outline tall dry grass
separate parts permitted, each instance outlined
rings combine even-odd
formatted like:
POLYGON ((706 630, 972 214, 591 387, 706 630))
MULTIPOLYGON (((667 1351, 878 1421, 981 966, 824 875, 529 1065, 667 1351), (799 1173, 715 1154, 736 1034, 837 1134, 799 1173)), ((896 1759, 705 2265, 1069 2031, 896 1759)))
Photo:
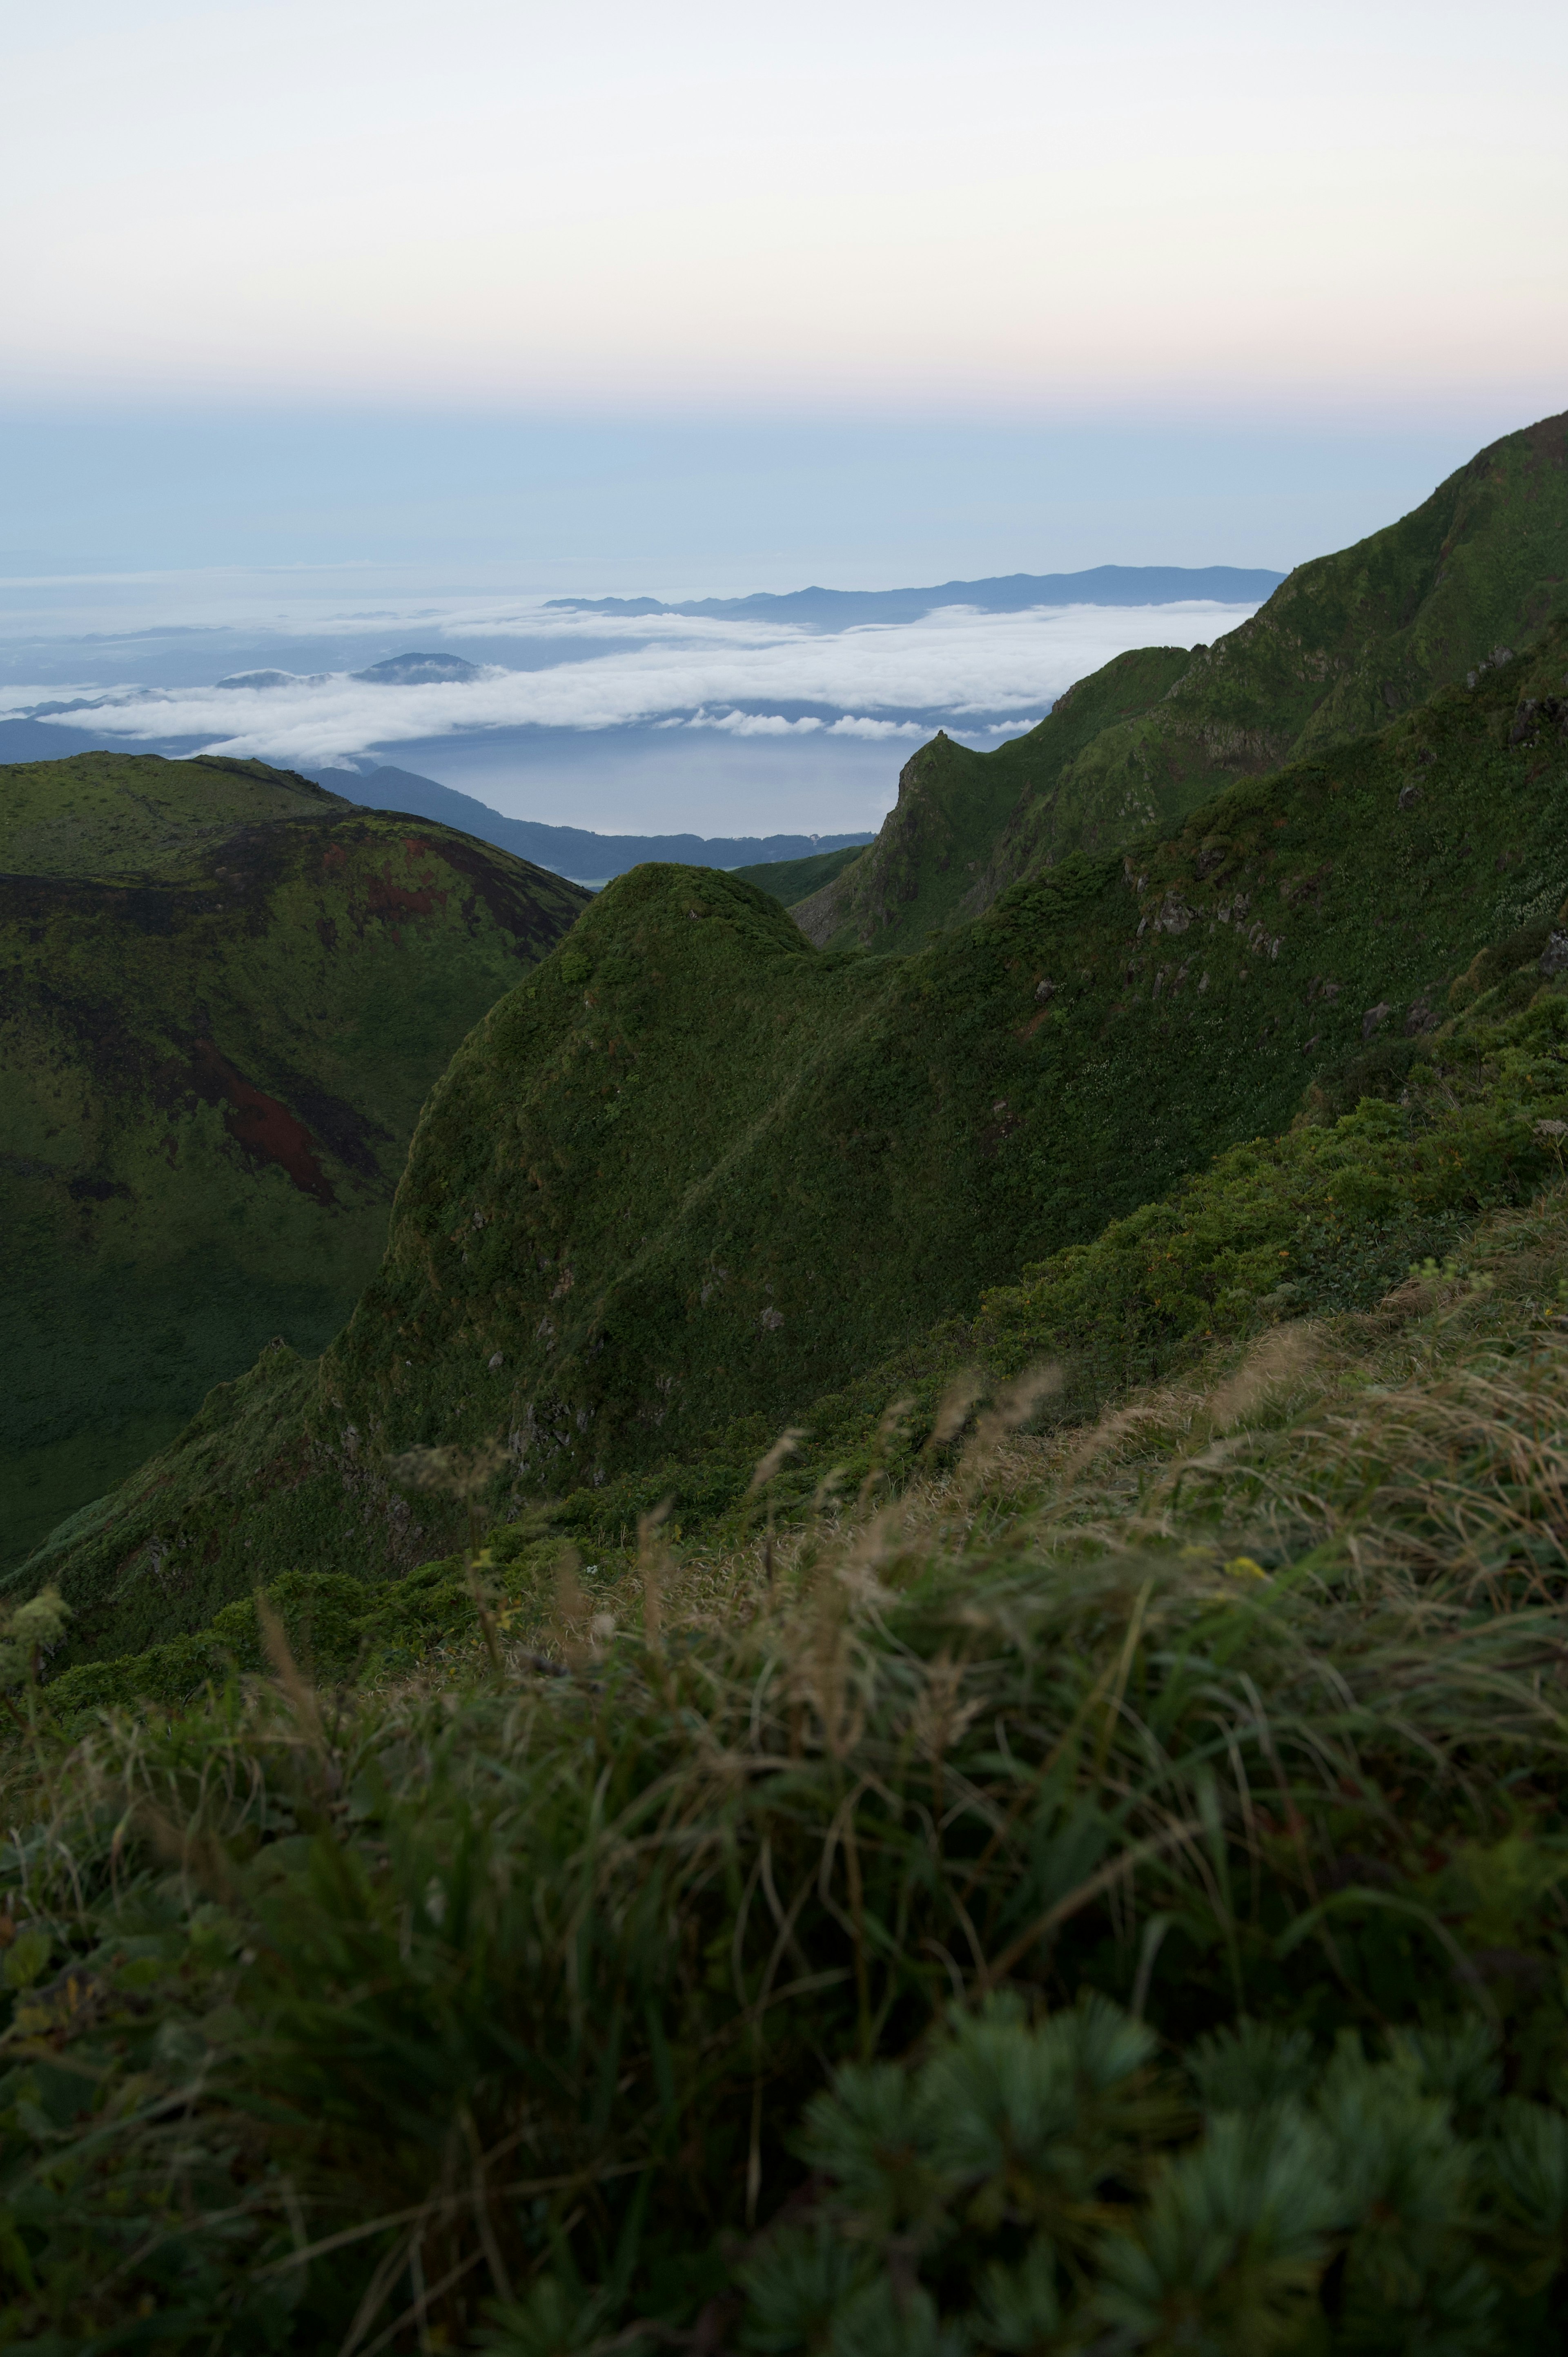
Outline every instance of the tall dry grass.
POLYGON ((1442 1272, 1369 1318, 1279 1329, 1203 1382, 1125 1401, 1087 1432, 1031 1436, 1048 1371, 985 1409, 957 1391, 947 1418, 962 1450, 891 1497, 874 1481, 786 1529, 768 1523, 767 1459, 743 1546, 683 1552, 654 1516, 626 1568, 560 1555, 545 1588, 491 1601, 484 1637, 375 1692, 316 1694, 273 1635, 277 1674, 172 1721, 115 1716, 47 1766, 0 1859, 13 1954, 37 1959, 5 2043, 14 2072, 66 2073, 91 2131, 56 2130, 38 2104, 6 2113, 5 2185, 59 2261, 29 2330, 107 2331, 131 2298, 177 2299, 241 2337, 296 2329, 349 2352, 455 2341, 544 2274, 626 2288, 756 2229, 800 2186, 791 2126, 836 2062, 919 2050, 948 2007, 981 2007, 1000 1989, 1055 2007, 1089 1983, 1115 1996, 1174 2050, 1250 2010, 1301 2020, 1315 2034, 1478 2011, 1502 2036, 1559 1968, 1568 1695, 1561 1577, 1567 1358, 1553 1318, 1563 1212, 1551 1205, 1492 1234, 1491 1286, 1442 1272))

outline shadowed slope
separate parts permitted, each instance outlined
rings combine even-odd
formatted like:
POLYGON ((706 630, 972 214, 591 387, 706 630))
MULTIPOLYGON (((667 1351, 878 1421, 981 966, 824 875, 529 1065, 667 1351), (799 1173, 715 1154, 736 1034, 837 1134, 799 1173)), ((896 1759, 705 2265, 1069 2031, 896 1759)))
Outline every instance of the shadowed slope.
POLYGON ((728 871, 779 901, 783 906, 792 908, 821 889, 861 855, 864 845, 857 844, 794 859, 741 866, 728 871))
POLYGON ((89 756, 5 772, 0 792, 0 1231, 6 1240, 0 1339, 8 1372, 0 1420, 0 1561, 9 1559, 177 1431, 212 1383, 240 1371, 274 1333, 315 1350, 338 1327, 379 1260, 392 1197, 421 1100, 475 1018, 569 927, 587 896, 562 880, 447 830, 361 813, 303 780, 262 767, 89 756))

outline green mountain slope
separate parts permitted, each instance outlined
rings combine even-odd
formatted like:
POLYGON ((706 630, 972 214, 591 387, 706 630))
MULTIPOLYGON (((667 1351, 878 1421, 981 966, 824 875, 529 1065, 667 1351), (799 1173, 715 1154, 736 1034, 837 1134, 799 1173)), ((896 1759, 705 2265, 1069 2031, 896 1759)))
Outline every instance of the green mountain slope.
POLYGON ((860 856, 865 845, 855 844, 795 859, 744 866, 727 871, 790 908, 820 889, 860 856))
POLYGON ((381 1269, 318 1366, 280 1351, 209 1401, 188 1434, 27 1570, 59 1576, 80 1613, 79 1645, 114 1652, 203 1620, 262 1574, 303 1566, 383 1577, 442 1551, 450 1521, 388 1483, 387 1454, 448 1440, 503 1440, 518 1497, 599 1486, 682 1452, 737 1415, 779 1424, 1037 1258, 1094 1234, 1230 1145, 1280 1128, 1315 1077, 1363 1052, 1409 1059, 1479 952, 1516 936, 1539 959, 1568 882, 1567 625, 1553 623, 1530 652, 1357 742, 1229 790, 1180 826, 1140 838, 1127 857, 1072 857, 909 959, 815 953, 778 903, 715 872, 647 866, 605 890, 545 966, 494 1007, 456 1054, 420 1119, 381 1269))
MULTIPOLYGON (((563 1539, 593 1555, 594 1600, 613 1601, 645 1564, 647 1517, 703 1573, 718 1552, 755 1559, 759 1514, 784 1538, 910 1489, 950 1468, 953 1447, 974 1419, 966 1456, 1031 1422, 1058 1434, 1097 1421, 1137 1448, 1141 1416, 1123 1415, 1129 1394, 1165 1385, 1157 1420, 1181 1428, 1201 1369, 1284 1320, 1380 1311, 1384 1329, 1439 1303, 1485 1294, 1498 1256, 1530 1253, 1533 1221, 1517 1215, 1544 1187, 1552 1227, 1568 1238, 1559 1143, 1568 1108, 1568 966, 1528 932, 1483 955, 1492 979, 1438 1028, 1340 1071, 1335 1094, 1371 1087, 1343 1114, 1315 1087, 1312 1112, 1280 1135, 1235 1146, 1154 1202, 988 1291, 974 1316, 944 1320, 841 1389, 807 1403, 785 1451, 765 1418, 739 1418, 691 1450, 522 1512, 504 1469, 478 1484, 488 1566, 509 1598, 524 1598, 531 1639, 551 1642, 544 1581, 561 1567, 563 1539), (764 1456, 772 1466, 762 1507, 755 1476, 764 1456)), ((467 1452, 437 1452, 410 1467, 424 1485, 412 1492, 466 1544, 391 1581, 352 1571, 288 1571, 271 1582, 272 1605, 322 1676, 371 1679, 479 1633, 470 1560, 476 1524, 452 1507, 474 1468, 467 1452)), ((266 1667, 267 1645, 253 1596, 228 1603, 207 1626, 126 1656, 50 1664, 49 1702, 61 1717, 137 1701, 179 1707, 206 1682, 266 1667)), ((237 1433, 297 1403, 299 1365, 262 1370, 192 1429, 190 1460, 232 1450, 237 1433)), ((1548 1277, 1522 1305, 1537 1324, 1552 1318, 1562 1289, 1548 1277)))
MULTIPOLYGON (((987 754, 977 753, 940 733, 914 755, 900 774, 898 800, 873 845, 794 909, 798 923, 815 943, 901 951, 918 948, 933 929, 968 912, 1000 834, 1013 811, 1049 792, 1058 776, 1103 731, 1130 714, 1139 713, 1179 679, 1190 658, 1184 648, 1164 648, 1129 651, 1072 688, 1038 727, 987 754)), ((1125 833, 1146 822, 1142 813, 1125 833)))
POLYGON ((936 739, 906 767, 898 803, 875 845, 799 915, 814 942, 900 949, 917 946, 932 927, 981 912, 1009 884, 1079 850, 1109 850, 1145 827, 1179 820, 1234 777, 1262 773, 1372 729, 1487 661, 1497 649, 1522 646, 1568 597, 1568 414, 1506 436, 1478 454, 1407 517, 1349 549, 1298 567, 1252 619, 1209 647, 1130 654, 1077 685, 1035 732, 983 756, 936 739))
POLYGON ((296 773, 277 770, 257 761, 207 757, 187 761, 93 751, 65 759, 8 766, 0 774, 0 874, 41 876, 114 876, 161 873, 171 860, 221 840, 237 826, 347 814, 355 805, 296 773))
POLYGON ((91 755, 0 772, 0 1345, 8 1372, 0 1414, 0 1561, 13 1561, 69 1511, 97 1495, 179 1428, 213 1383, 237 1373, 274 1334, 315 1351, 338 1328, 380 1259, 392 1194, 423 1097, 471 1024, 573 923, 586 897, 575 887, 447 829, 360 813, 302 780, 256 765, 91 755))

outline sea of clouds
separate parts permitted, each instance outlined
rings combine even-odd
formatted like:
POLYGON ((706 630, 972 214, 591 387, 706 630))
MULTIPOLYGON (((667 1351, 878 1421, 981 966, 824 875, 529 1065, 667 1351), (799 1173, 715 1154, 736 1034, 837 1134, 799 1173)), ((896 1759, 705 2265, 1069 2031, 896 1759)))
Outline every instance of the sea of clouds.
MULTIPOLYGON (((1034 726, 1069 685, 1130 647, 1211 642, 1255 609, 1198 601, 1139 608, 1072 606, 1000 614, 951 606, 911 622, 816 630, 746 618, 618 615, 548 608, 542 600, 472 597, 334 608, 317 597, 305 603, 181 621, 166 599, 108 630, 12 631, 0 683, 0 716, 42 722, 76 744, 84 731, 130 748, 213 751, 301 767, 403 765, 463 787, 482 771, 490 781, 485 796, 516 814, 579 822, 593 760, 573 759, 571 786, 542 748, 589 736, 618 739, 620 771, 632 748, 693 733, 731 744, 737 827, 794 823, 779 806, 778 760, 747 773, 746 748, 797 747, 805 772, 833 750, 886 748, 885 808, 906 749, 941 726, 983 748, 1034 726), (401 684, 357 676, 377 662, 412 652, 458 653, 478 668, 464 679, 401 684), (220 683, 244 668, 274 674, 265 683, 220 683), (747 808, 749 773, 772 809, 747 808)), ((682 813, 652 809, 620 823, 679 827, 682 813)), ((650 791, 668 799, 669 763, 652 761, 650 791)))
POLYGON ((859 626, 831 633, 703 617, 627 618, 583 614, 423 617, 396 634, 403 652, 410 637, 437 650, 490 636, 573 640, 566 658, 537 668, 486 663, 473 678, 404 686, 361 679, 348 671, 302 673, 269 685, 156 687, 132 681, 100 686, 81 682, 75 695, 19 686, 4 692, 4 706, 81 728, 90 709, 98 726, 142 740, 193 737, 225 753, 328 760, 368 752, 391 741, 519 726, 594 730, 650 724, 720 728, 734 734, 832 731, 876 738, 920 732, 918 715, 1000 723, 1011 730, 1030 726, 1066 686, 1129 646, 1190 643, 1221 634, 1253 610, 1197 603, 1148 608, 1072 607, 997 615, 952 607, 909 624, 859 626), (603 651, 581 651, 591 640, 607 640, 603 651))

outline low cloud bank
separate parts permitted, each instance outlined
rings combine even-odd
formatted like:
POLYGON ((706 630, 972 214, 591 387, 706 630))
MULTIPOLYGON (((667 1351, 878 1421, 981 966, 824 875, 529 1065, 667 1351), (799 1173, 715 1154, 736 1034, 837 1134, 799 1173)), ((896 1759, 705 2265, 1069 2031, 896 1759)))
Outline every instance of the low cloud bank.
MULTIPOLYGON (((183 739, 225 753, 301 762, 350 758, 392 743, 520 726, 595 731, 643 725, 724 731, 738 737, 793 735, 918 739, 941 719, 974 736, 1001 737, 1030 726, 1071 683, 1132 646, 1209 641, 1242 622, 1255 608, 1197 603, 1142 608, 1077 607, 999 615, 950 608, 912 623, 854 627, 831 635, 681 617, 593 633, 610 647, 522 671, 486 664, 466 678, 395 681, 341 673, 293 675, 274 671, 254 683, 231 674, 222 686, 113 688, 10 708, 70 728, 85 723, 140 741, 183 739)), ((413 629, 430 638, 483 635, 471 611, 457 620, 429 617, 413 629)), ((516 632, 519 618, 493 615, 490 629, 516 632)))

